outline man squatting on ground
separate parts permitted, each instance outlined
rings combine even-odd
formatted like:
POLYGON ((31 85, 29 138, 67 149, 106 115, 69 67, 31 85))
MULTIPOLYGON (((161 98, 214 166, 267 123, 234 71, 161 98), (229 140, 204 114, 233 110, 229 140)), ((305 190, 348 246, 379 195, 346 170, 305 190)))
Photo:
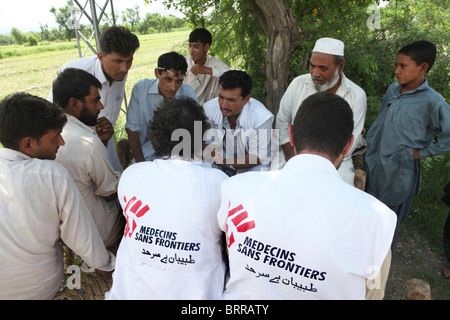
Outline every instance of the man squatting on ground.
POLYGON ((59 243, 61 241, 81 257, 88 266, 104 271, 104 275, 110 276, 115 264, 114 256, 108 253, 89 212, 71 176, 64 166, 54 161, 59 147, 65 144, 61 132, 67 120, 64 112, 60 107, 41 98, 24 93, 16 93, 5 98, 0 104, 0 142, 3 146, 0 150, 0 224, 0 238, 2 244, 0 248, 0 299, 52 299, 60 288, 64 270, 63 263, 63 251, 59 243))

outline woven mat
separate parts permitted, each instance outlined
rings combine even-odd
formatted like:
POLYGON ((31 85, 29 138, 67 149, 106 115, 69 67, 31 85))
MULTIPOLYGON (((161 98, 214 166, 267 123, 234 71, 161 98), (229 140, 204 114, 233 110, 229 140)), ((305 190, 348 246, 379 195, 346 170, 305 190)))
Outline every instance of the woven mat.
POLYGON ((65 284, 66 279, 65 278, 62 286, 62 290, 57 293, 54 300, 104 300, 104 296, 107 291, 111 288, 112 283, 112 279, 107 279, 95 273, 87 273, 81 272, 81 289, 69 289, 65 284))
MULTIPOLYGON (((109 291, 112 285, 112 279, 108 279, 100 275, 95 272, 89 273, 81 271, 81 267, 84 261, 78 256, 73 254, 68 248, 63 246, 64 250, 64 259, 65 273, 61 285, 61 289, 54 298, 54 300, 104 300, 105 292, 109 291), (81 275, 80 278, 80 284, 79 289, 71 288, 67 287, 67 281, 71 282, 70 277, 75 274, 71 272, 67 272, 67 267, 71 265, 78 266, 81 275)), ((117 250, 111 251, 115 253, 117 250)))

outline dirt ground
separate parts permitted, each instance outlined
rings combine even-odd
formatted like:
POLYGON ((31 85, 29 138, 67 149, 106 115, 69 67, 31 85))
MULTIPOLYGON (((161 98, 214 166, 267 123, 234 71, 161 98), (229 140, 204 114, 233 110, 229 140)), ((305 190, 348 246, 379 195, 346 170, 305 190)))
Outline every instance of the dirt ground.
POLYGON ((443 268, 450 268, 450 265, 443 254, 434 252, 428 247, 419 242, 417 238, 407 237, 399 233, 397 242, 394 246, 392 253, 392 259, 390 273, 388 279, 385 296, 384 300, 406 300, 406 284, 408 280, 415 278, 421 278, 420 275, 432 275, 439 281, 430 281, 427 279, 421 279, 430 283, 431 291, 431 300, 450 300, 450 279, 443 274, 443 268))

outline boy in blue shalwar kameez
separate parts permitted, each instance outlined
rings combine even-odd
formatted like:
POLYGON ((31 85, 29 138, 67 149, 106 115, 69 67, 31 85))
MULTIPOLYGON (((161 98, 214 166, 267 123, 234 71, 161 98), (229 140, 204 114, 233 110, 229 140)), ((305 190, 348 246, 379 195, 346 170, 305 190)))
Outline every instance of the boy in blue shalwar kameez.
POLYGON ((429 41, 417 41, 402 48, 397 54, 396 63, 397 67, 395 72, 398 82, 391 84, 384 96, 378 116, 368 132, 366 139, 368 145, 365 160, 365 170, 367 174, 366 191, 374 196, 391 208, 397 215, 397 231, 399 225, 406 217, 410 209, 414 195, 418 193, 420 182, 420 159, 446 153, 450 150, 450 107, 443 97, 429 86, 425 76, 434 63, 436 55, 436 47, 429 41))

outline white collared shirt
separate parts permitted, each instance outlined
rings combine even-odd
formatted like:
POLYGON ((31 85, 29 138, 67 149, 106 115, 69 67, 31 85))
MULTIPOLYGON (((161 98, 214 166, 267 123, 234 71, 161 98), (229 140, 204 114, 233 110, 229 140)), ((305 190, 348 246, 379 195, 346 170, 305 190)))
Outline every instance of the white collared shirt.
POLYGON ((107 201, 102 197, 106 197, 116 192, 120 175, 120 172, 115 172, 108 160, 107 150, 92 128, 84 124, 76 118, 67 114, 68 121, 63 130, 61 135, 65 141, 65 145, 61 146, 57 154, 56 160, 65 166, 70 173, 76 184, 91 214, 103 240, 106 246, 112 245, 115 241, 121 238, 123 230, 123 218, 120 213, 119 204, 115 201, 107 201))
POLYGON ((224 298, 233 300, 250 299, 255 300, 278 299, 365 299, 367 279, 377 277, 383 262, 389 251, 396 224, 396 214, 375 198, 343 182, 330 160, 316 155, 303 154, 292 157, 283 169, 269 172, 252 172, 232 177, 222 184, 222 203, 218 213, 218 221, 221 228, 226 233, 230 265, 230 278, 226 286, 224 298))
POLYGON ((56 161, 33 159, 19 152, 5 148, 0 148, 0 271, 0 299, 52 299, 59 289, 63 275, 63 259, 62 248, 56 243, 60 239, 85 261, 89 266, 108 271, 114 269, 114 258, 108 254, 86 206, 75 184, 66 169, 56 161))
MULTIPOLYGON (((262 103, 252 97, 238 116, 236 128, 232 130, 226 117, 224 117, 220 109, 218 97, 205 103, 204 108, 206 114, 211 124, 212 129, 218 129, 218 138, 223 140, 216 143, 223 144, 223 152, 224 158, 242 157, 248 154, 256 155, 260 160, 261 164, 247 170, 239 170, 243 172, 250 171, 268 170, 270 166, 271 154, 271 131, 274 116, 262 103)), ((208 135, 207 140, 212 138, 208 135)))
POLYGON ((222 74, 230 69, 226 64, 219 59, 215 57, 211 56, 207 56, 204 66, 212 69, 212 75, 206 74, 201 74, 195 75, 190 71, 193 66, 195 66, 195 63, 190 56, 186 56, 185 58, 188 64, 187 73, 183 83, 189 84, 192 88, 197 96, 200 105, 202 105, 206 102, 218 96, 220 87, 219 82, 219 78, 222 74))

